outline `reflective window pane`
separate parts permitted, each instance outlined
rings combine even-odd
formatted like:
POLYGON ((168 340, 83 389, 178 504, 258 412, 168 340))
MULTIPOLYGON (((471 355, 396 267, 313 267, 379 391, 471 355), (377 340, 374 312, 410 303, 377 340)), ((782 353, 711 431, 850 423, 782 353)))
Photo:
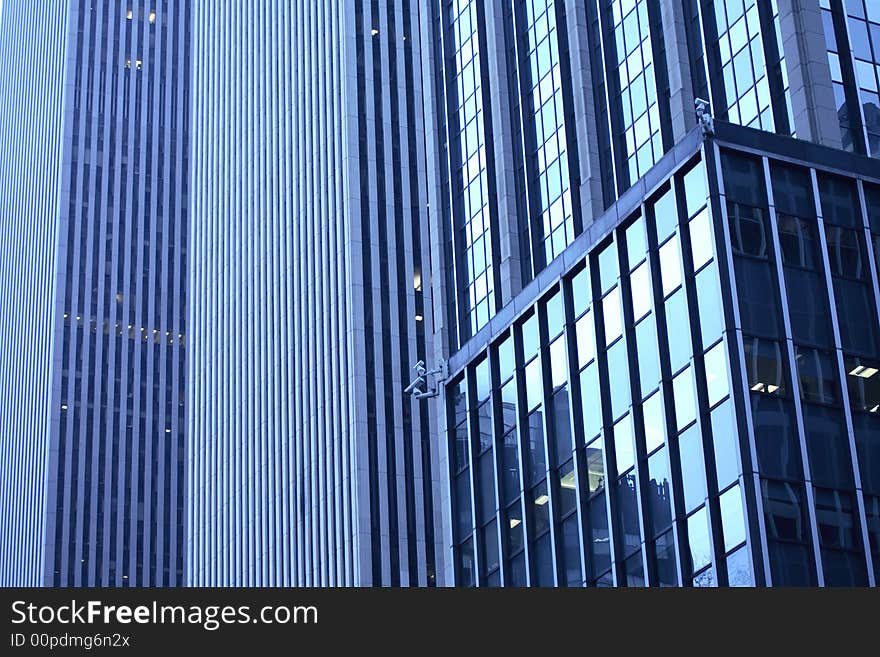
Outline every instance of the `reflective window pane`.
POLYGON ((654 210, 658 243, 662 243, 665 239, 675 231, 678 221, 678 217, 676 208, 674 195, 671 189, 670 189, 654 203, 654 210))
POLYGON ((627 415, 614 425, 614 443, 616 455, 617 475, 623 474, 634 466, 634 441, 631 415, 627 415))
POLYGON ((745 521, 740 487, 738 485, 723 493, 720 497, 720 505, 725 551, 728 552, 745 541, 746 537, 745 521))
POLYGON ((752 574, 751 561, 747 546, 744 546, 727 557, 728 582, 731 587, 750 587, 754 586, 754 579, 752 574))
POLYGON ((660 373, 659 350, 654 316, 649 316, 642 320, 636 327, 636 344, 639 374, 639 383, 642 396, 646 395, 657 388, 660 380, 660 373))
POLYGON ((698 271, 704 265, 712 260, 713 256, 713 252, 712 233, 708 208, 706 208, 691 220, 689 225, 694 271, 698 271))
POLYGON ((645 224, 643 218, 639 218, 630 225, 626 230, 625 236, 626 236, 627 253, 630 270, 645 258, 647 251, 647 244, 645 232, 645 224))
POLYGON ((648 464, 649 480, 648 493, 649 497, 647 501, 651 516, 653 534, 655 535, 667 529, 671 524, 672 482, 670 477, 667 450, 664 448, 659 450, 649 458, 648 464))
POLYGON ((690 511, 703 503, 706 496, 706 485, 705 468, 701 438, 698 425, 694 425, 679 436, 679 448, 681 464, 684 499, 686 511, 690 511))
POLYGON ((578 320, 576 324, 576 337, 579 367, 582 367, 595 358, 595 342, 592 313, 587 313, 578 320))
POLYGON ((603 293, 607 292, 611 287, 615 285, 619 276, 619 267, 617 249, 616 243, 611 243, 598 255, 601 288, 603 293))
POLYGON ((738 442, 737 429, 733 412, 733 404, 729 399, 711 412, 711 424, 717 477, 719 487, 724 488, 738 478, 739 472, 738 442))
POLYGON ((683 179, 683 186, 685 191, 687 212, 689 217, 693 216, 701 207, 706 205, 708 196, 706 185, 704 166, 700 164, 687 173, 683 179))
POLYGON ((621 312, 619 287, 615 289, 602 299, 602 307, 604 315, 605 340, 606 346, 612 343, 622 335, 623 328, 623 324, 621 312))
POLYGON ((670 358, 670 367, 673 372, 677 371, 689 361, 691 353, 690 328, 685 293, 683 289, 679 289, 665 301, 665 308, 670 358))
POLYGON ((694 389, 693 372, 692 368, 688 368, 673 379, 673 390, 676 421, 677 427, 679 431, 691 423, 696 419, 696 401, 694 389))
POLYGON ((662 397, 659 392, 646 399, 643 403, 643 413, 645 433, 646 452, 649 454, 665 443, 665 423, 662 397))
POLYGON ((567 383, 567 354, 565 337, 561 336, 552 343, 549 348, 550 362, 551 384, 554 389, 561 385, 567 383))
POLYGON ((652 307, 651 298, 652 296, 649 275, 649 267, 648 263, 643 263, 632 273, 630 278, 634 320, 637 321, 650 312, 652 307))
POLYGON ((661 276, 663 295, 665 297, 680 286, 682 281, 681 266, 678 238, 674 236, 660 248, 659 253, 661 276))
POLYGON ((602 437, 592 441, 585 449, 585 458, 587 469, 587 477, 588 493, 591 495, 604 489, 605 476, 604 463, 604 449, 602 437))
POLYGON ((594 362, 583 370, 580 376, 582 409, 584 429, 584 438, 588 441, 600 432, 602 424, 602 417, 597 364, 594 362))
POLYGON ((704 359, 706 374, 708 396, 708 400, 710 407, 725 398, 729 393, 726 346, 724 342, 720 342, 708 352, 705 355, 704 359))
POLYGON ((712 547, 708 523, 708 516, 705 506, 688 518, 687 526, 688 530, 688 538, 690 546, 690 553, 693 571, 695 571, 711 563, 712 555, 712 547))
POLYGON ((536 358, 525 367, 525 383, 528 408, 530 410, 537 406, 542 402, 543 388, 540 358, 536 358))
POLYGON ((542 413, 538 411, 531 414, 528 419, 528 443, 526 446, 529 463, 529 467, 528 471, 532 484, 545 476, 546 466, 542 413))
POLYGON ((623 414, 627 409, 630 403, 630 389, 626 346, 624 340, 620 340, 611 347, 607 353, 612 416, 616 418, 623 414))

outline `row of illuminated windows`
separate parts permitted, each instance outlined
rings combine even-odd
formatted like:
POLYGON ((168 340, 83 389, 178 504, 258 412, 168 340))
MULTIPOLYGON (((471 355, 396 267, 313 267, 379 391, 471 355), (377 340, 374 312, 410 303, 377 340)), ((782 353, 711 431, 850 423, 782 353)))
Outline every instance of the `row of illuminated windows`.
POLYGON ((692 568, 686 576, 698 584, 714 582, 712 537, 709 529, 702 416, 711 410, 711 433, 723 489, 712 504, 720 504, 724 527, 719 550, 735 565, 733 583, 751 583, 749 559, 742 547, 745 537, 742 494, 738 486, 735 425, 729 398, 726 347, 721 339, 720 296, 713 256, 702 167, 695 167, 677 190, 685 208, 695 270, 712 276, 714 300, 700 299, 698 312, 717 328, 702 357, 706 402, 697 402, 697 370, 691 355, 687 306, 666 312, 670 345, 659 347, 657 339, 653 299, 685 299, 685 272, 678 235, 678 203, 671 189, 651 206, 658 237, 648 240, 646 221, 639 217, 594 258, 596 285, 583 268, 547 297, 490 350, 490 357, 477 356, 467 376, 457 379, 448 389, 453 507, 459 583, 500 584, 501 561, 506 563, 505 584, 559 584, 610 583, 612 561, 623 562, 628 584, 645 584, 645 564, 652 559, 659 583, 677 584, 673 517, 678 518, 690 529, 678 539, 692 568), (628 344, 640 326, 653 326, 648 343, 628 344), (677 349, 680 362, 663 366, 671 375, 662 376, 659 361, 677 349), (685 490, 685 506, 673 512, 673 488, 685 490), (641 536, 639 507, 649 516, 650 535, 641 536), (633 359, 644 382, 630 384, 629 372, 633 359), (578 540, 583 530, 590 557, 584 562, 578 540), (620 535, 614 538, 609 517, 619 521, 620 535), (579 506, 590 521, 582 527, 576 510, 579 506), (648 249, 655 240, 663 242, 659 250, 648 249), (645 487, 637 484, 642 475, 650 479, 645 487), (594 564, 592 573, 584 573, 585 563, 594 564), (641 391, 633 401, 629 391, 641 391), (603 341, 597 350, 597 331, 603 341))

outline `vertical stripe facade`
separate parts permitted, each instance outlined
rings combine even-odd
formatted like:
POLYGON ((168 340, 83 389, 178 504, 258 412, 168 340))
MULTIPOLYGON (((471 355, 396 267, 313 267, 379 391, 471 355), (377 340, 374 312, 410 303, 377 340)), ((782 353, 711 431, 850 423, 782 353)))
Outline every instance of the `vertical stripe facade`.
POLYGON ((200 3, 195 10, 193 216, 191 290, 198 303, 191 306, 189 510, 187 538, 188 582, 194 585, 423 585, 434 582, 433 475, 427 404, 403 395, 431 335, 430 299, 421 278, 427 245, 421 81, 417 40, 419 14, 414 2, 347 1, 294 4, 261 2, 235 7, 216 2, 200 3))
MULTIPOLYGON (((21 230, 42 222, 55 238, 32 257, 45 268, 39 278, 48 311, 39 329, 45 336, 44 359, 52 358, 45 378, 25 387, 17 376, 7 388, 20 389, 42 419, 28 426, 25 443, 47 445, 41 471, 13 467, 4 479, 13 490, 21 486, 42 490, 44 509, 40 509, 39 548, 25 543, 12 552, 32 554, 42 550, 39 575, 30 581, 51 585, 173 585, 183 582, 183 562, 184 422, 188 135, 189 3, 129 1, 52 6, 45 15, 49 37, 65 44, 55 54, 32 58, 61 61, 60 70, 44 73, 40 81, 51 89, 32 87, 34 94, 58 107, 60 122, 32 127, 43 135, 57 130, 63 140, 49 140, 41 160, 25 161, 20 176, 56 171, 55 206, 40 212, 23 207, 4 214, 4 230, 21 230)), ((6 3, 3 30, 22 29, 33 22, 31 4, 6 3)), ((32 63, 14 43, 9 54, 29 68, 32 63)), ((22 277, 20 264, 6 272, 4 282, 22 277)), ((20 310, 6 321, 22 322, 28 315, 20 310)), ((3 413, 3 422, 16 422, 12 409, 3 413)), ((10 188, 5 188, 4 205, 11 202, 10 188)), ((22 121, 34 121, 24 110, 22 121)))
POLYGON ((56 323, 54 271, 60 200, 62 126, 68 11, 66 1, 44 3, 36 10, 31 3, 4 1, 0 23, 0 151, 3 155, 0 184, 0 322, 4 335, 16 337, 0 344, 0 363, 4 392, 0 397, 0 504, 10 519, 0 524, 0 583, 5 586, 39 585, 43 581, 46 486, 50 445, 58 420, 50 411, 53 382, 53 327, 56 323))

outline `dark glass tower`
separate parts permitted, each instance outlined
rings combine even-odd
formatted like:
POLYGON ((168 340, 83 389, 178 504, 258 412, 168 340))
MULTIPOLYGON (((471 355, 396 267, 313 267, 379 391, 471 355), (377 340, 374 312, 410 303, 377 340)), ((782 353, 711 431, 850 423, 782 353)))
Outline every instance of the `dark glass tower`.
POLYGON ((0 171, 0 283, 3 287, 0 326, 17 340, 5 342, 0 353, 4 393, 0 408, 0 506, 10 511, 0 530, 0 578, 5 585, 175 585, 183 582, 185 387, 189 150, 190 4, 166 1, 25 2, 5 0, 0 25, 0 138, 5 159, 0 171))
POLYGON ((425 3, 427 162, 433 247, 434 355, 449 364, 438 411, 446 583, 486 586, 605 586, 876 585, 880 563, 880 328, 877 257, 880 174, 870 113, 877 107, 878 3, 855 1, 574 0, 489 3, 457 0, 425 3))

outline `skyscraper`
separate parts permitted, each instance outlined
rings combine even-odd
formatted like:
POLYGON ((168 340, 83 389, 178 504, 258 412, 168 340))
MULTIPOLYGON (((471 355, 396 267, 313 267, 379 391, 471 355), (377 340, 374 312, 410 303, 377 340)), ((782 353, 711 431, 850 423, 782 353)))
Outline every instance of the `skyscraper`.
POLYGON ((347 0, 343 2, 198 3, 195 10, 191 296, 189 395, 188 582, 195 585, 430 585, 435 582, 436 545, 433 497, 436 470, 429 442, 427 404, 403 394, 418 360, 431 353, 431 299, 425 277, 429 267, 418 11, 414 1, 347 0))
POLYGON ((877 247, 880 167, 876 158, 880 4, 858 0, 732 0, 601 0, 489 2, 426 1, 423 28, 428 192, 433 255, 434 352, 427 363, 448 362, 437 413, 445 567, 440 580, 459 585, 876 585, 880 564, 880 429, 877 247))
POLYGON ((9 338, 0 349, 4 393, 0 405, 0 506, 8 511, 0 530, 0 581, 6 585, 176 585, 183 580, 184 413, 188 218, 190 30, 189 2, 68 2, 61 0, 36 3, 4 0, 0 30, 0 140, 4 160, 0 172, 0 326, 9 338))

